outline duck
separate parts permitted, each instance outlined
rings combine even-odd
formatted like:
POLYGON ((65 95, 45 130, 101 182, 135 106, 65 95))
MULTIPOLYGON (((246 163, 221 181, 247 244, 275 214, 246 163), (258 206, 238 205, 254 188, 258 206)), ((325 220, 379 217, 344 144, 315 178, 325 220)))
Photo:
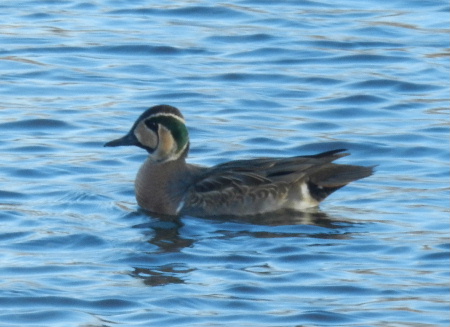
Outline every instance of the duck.
POLYGON ((345 149, 337 149, 312 155, 287 157, 266 157, 231 161, 208 167, 186 162, 190 146, 189 133, 184 118, 179 109, 169 105, 156 105, 144 111, 134 123, 128 133, 124 136, 106 143, 104 147, 136 146, 148 152, 148 156, 138 171, 134 184, 137 203, 143 209, 155 214, 170 216, 188 215, 201 217, 216 216, 251 216, 283 210, 303 211, 316 206, 331 194, 349 183, 373 175, 373 167, 333 163, 333 161, 348 155, 345 149))

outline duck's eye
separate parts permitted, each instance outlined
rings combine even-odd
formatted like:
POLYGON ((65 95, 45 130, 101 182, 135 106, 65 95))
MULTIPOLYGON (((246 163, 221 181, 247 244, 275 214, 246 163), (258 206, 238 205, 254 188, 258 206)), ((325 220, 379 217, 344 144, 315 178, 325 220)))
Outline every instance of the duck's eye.
POLYGON ((148 120, 149 121, 145 121, 145 125, 154 132, 157 133, 158 129, 158 124, 152 121, 148 120))

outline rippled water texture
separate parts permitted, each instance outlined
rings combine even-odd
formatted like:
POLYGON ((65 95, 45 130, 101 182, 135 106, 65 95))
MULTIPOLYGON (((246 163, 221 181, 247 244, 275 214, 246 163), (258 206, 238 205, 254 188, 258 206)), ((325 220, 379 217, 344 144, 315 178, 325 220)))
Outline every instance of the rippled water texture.
POLYGON ((0 326, 9 326, 347 326, 449 326, 449 79, 448 1, 388 1, 288 1, 236 0, 231 2, 179 1, 155 6, 143 1, 47 1, 4 1, 0 3, 0 152, 0 326), (103 148, 102 144, 125 133, 143 110, 161 102, 179 107, 186 116, 191 137, 191 162, 210 165, 238 158, 303 155, 344 147, 353 154, 339 162, 378 166, 374 176, 349 185, 328 198, 319 210, 282 216, 277 214, 247 220, 203 219, 188 216, 173 220, 149 216, 137 208, 133 191, 134 176, 146 153, 137 148, 103 148))

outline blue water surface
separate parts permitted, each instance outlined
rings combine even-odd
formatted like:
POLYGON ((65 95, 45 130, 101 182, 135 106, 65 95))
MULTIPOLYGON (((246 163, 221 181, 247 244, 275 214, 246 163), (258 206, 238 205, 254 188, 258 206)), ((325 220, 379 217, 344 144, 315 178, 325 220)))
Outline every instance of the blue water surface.
POLYGON ((415 327, 448 326, 450 305, 449 178, 449 5, 447 1, 398 0, 392 1, 287 1, 237 0, 229 2, 181 1, 158 4, 145 1, 23 1, 0 2, 0 151, 0 326, 103 326, 408 326, 415 327), (146 154, 138 148, 103 148, 104 143, 125 134, 142 111, 161 102, 179 107, 185 115, 191 136, 190 162, 211 166, 228 160, 268 156, 306 155, 346 147, 353 155, 339 160, 343 163, 378 166, 374 175, 335 192, 318 209, 303 213, 242 219, 204 219, 186 216, 174 220, 151 216, 139 209, 134 198, 133 179, 146 154))

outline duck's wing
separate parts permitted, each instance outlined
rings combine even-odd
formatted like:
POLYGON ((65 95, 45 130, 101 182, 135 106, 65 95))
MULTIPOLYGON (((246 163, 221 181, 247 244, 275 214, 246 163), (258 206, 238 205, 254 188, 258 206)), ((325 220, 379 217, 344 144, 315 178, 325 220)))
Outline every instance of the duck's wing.
POLYGON ((298 201, 302 201, 299 190, 302 185, 306 186, 308 194, 317 204, 334 191, 352 181, 368 176, 372 173, 372 167, 367 167, 344 165, 337 165, 330 162, 347 155, 341 149, 310 156, 302 156, 287 158, 263 158, 247 160, 239 160, 225 163, 208 169, 197 178, 188 190, 185 205, 192 208, 200 207, 209 212, 216 210, 233 211, 227 207, 232 207, 236 210, 247 210, 251 213, 252 207, 257 207, 268 206, 263 201, 270 200, 275 205, 284 201, 294 193, 290 190, 295 189, 295 194, 299 196, 298 201))
POLYGON ((287 182, 292 183, 302 178, 307 175, 320 170, 325 165, 339 158, 349 155, 348 153, 341 153, 346 150, 341 149, 330 151, 311 156, 301 156, 286 158, 262 158, 246 160, 238 160, 225 163, 216 166, 209 169, 198 179, 194 185, 195 192, 207 192, 211 190, 217 191, 222 188, 232 185, 240 185, 255 186, 280 182, 287 182))

